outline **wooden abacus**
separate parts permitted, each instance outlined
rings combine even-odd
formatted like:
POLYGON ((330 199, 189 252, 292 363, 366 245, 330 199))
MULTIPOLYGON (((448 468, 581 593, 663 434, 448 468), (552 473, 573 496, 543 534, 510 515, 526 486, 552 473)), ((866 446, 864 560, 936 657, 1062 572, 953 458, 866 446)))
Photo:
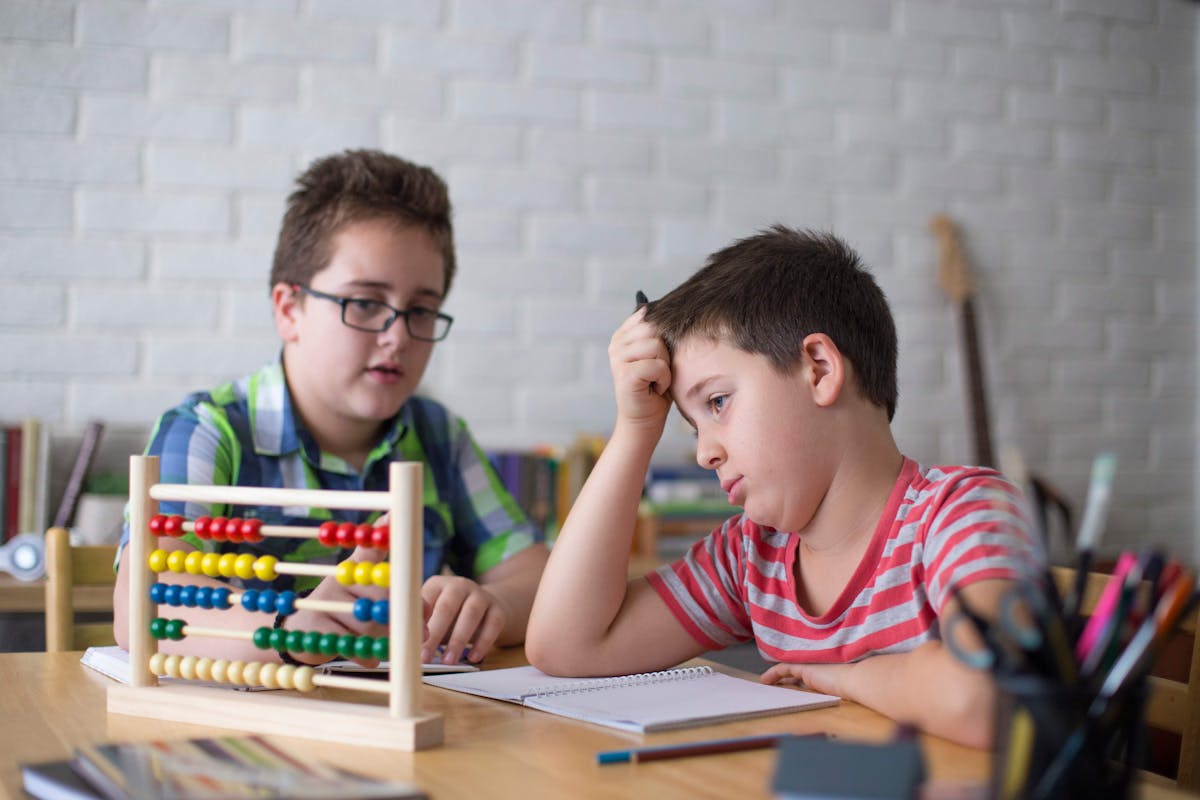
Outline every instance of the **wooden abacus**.
MULTIPOLYGON (((130 686, 110 686, 106 708, 112 713, 220 727, 249 732, 293 736, 413 751, 441 745, 443 737, 442 715, 420 712, 418 698, 421 681, 422 608, 420 596, 422 555, 422 464, 397 462, 390 465, 388 492, 370 492, 160 484, 157 456, 132 456, 130 466, 129 553, 130 686), (375 563, 366 568, 366 579, 381 582, 386 575, 389 592, 387 658, 391 664, 387 680, 318 674, 310 668, 255 662, 236 662, 161 654, 151 630, 151 545, 157 535, 150 529, 158 501, 304 507, 388 511, 390 516, 389 559, 382 573, 375 563), (159 675, 306 691, 324 686, 388 694, 388 706, 330 700, 272 692, 240 692, 221 687, 158 683, 159 675)), ((268 557, 256 565, 263 574, 331 575, 339 566, 277 564, 268 557)), ((318 529, 283 526, 251 526, 252 536, 318 536, 318 529)), ((251 637, 251 633, 175 625, 174 635, 251 637)), ((326 611, 349 611, 351 604, 332 604, 324 605, 326 611)), ((195 530, 195 523, 174 523, 185 530, 195 530)), ((232 601, 240 595, 230 591, 221 601, 232 601)), ((294 600, 297 608, 310 601, 294 600)))

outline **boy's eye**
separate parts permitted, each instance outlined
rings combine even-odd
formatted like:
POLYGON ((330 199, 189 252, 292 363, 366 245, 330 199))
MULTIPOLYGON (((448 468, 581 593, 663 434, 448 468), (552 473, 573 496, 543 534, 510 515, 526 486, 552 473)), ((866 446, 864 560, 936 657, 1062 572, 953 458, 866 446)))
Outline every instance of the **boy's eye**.
POLYGON ((352 311, 358 313, 371 313, 377 311, 385 305, 375 300, 360 298, 346 298, 346 306, 352 311))
POLYGON ((413 307, 406 310, 406 313, 412 321, 428 319, 434 317, 437 313, 435 310, 423 307, 413 307))
POLYGON ((728 399, 728 395, 716 395, 708 400, 709 409, 716 415, 720 414, 725 406, 728 399))

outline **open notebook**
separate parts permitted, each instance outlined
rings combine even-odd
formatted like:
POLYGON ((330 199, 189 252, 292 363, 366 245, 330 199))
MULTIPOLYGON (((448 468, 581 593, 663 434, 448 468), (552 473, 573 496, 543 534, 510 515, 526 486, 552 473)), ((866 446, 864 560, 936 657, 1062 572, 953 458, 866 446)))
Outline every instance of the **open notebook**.
POLYGON ((524 705, 528 707, 592 723, 639 733, 655 732, 837 705, 839 697, 766 685, 716 672, 707 666, 680 668, 666 671, 608 678, 562 678, 550 676, 530 666, 463 674, 427 676, 422 681, 430 685, 524 705))

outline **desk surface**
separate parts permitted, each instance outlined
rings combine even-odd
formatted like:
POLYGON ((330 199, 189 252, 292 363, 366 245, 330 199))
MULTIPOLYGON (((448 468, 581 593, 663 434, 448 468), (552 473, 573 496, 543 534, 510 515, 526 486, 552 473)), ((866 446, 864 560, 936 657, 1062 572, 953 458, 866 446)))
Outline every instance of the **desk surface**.
MULTIPOLYGON (((762 750, 634 765, 597 766, 593 761, 596 751, 775 732, 806 733, 825 730, 847 739, 877 741, 890 737, 894 723, 856 703, 780 716, 643 736, 597 727, 511 704, 422 686, 422 706, 445 715, 445 744, 416 754, 273 736, 288 748, 364 774, 414 782, 433 797, 717 797, 768 798, 775 751, 762 750)), ((77 745, 102 741, 129 741, 229 733, 216 729, 106 714, 105 691, 112 681, 79 665, 80 653, 0 653, 0 795, 21 797, 20 763, 66 758, 77 745)), ((922 743, 932 779, 949 785, 980 781, 988 772, 989 754, 925 736, 922 743)), ((502 651, 489 658, 489 667, 524 664, 523 652, 519 648, 502 651)), ((385 703, 379 696, 353 693, 365 702, 385 703)), ((1144 798, 1178 796, 1156 790, 1143 793, 1144 798)), ((344 700, 352 692, 320 689, 344 700)))

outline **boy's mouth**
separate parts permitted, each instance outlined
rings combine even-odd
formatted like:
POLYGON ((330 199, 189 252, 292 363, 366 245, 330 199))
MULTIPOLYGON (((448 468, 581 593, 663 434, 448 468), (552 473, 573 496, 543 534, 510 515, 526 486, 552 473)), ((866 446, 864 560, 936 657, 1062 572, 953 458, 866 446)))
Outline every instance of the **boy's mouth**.
POLYGON ((742 476, 721 481, 721 487, 728 497, 728 501, 730 505, 741 505, 736 499, 737 492, 742 481, 742 476))
POLYGON ((397 365, 389 364, 376 364, 368 367, 366 371, 371 376, 379 380, 387 382, 392 382, 397 381, 404 377, 404 370, 397 365))

